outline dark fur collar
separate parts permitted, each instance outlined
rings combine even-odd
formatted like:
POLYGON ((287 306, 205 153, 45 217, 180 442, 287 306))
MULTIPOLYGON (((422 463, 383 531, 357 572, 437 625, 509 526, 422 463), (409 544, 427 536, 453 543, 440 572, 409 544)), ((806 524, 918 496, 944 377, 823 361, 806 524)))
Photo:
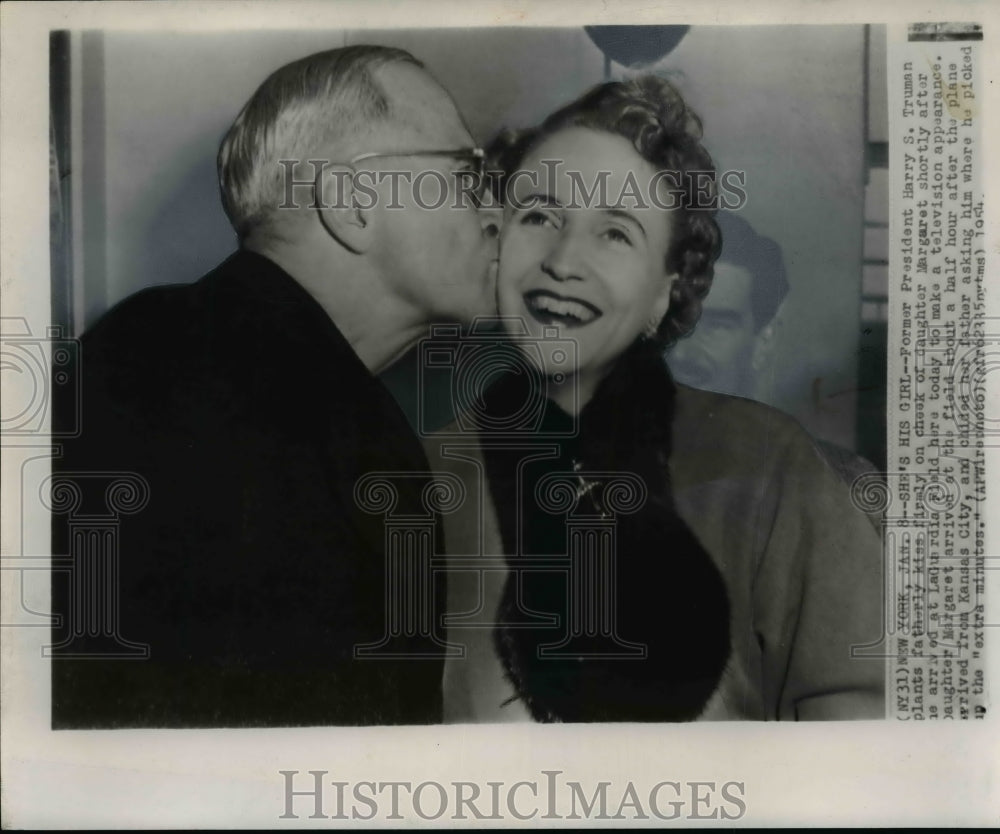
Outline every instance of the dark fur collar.
MULTIPOLYGON (((674 387, 657 349, 640 343, 625 355, 581 414, 576 437, 565 438, 573 419, 548 400, 533 442, 558 446, 558 455, 526 462, 525 444, 503 447, 490 432, 481 432, 489 479, 511 575, 505 587, 494 631, 495 644, 509 678, 537 721, 685 721, 698 717, 716 687, 729 654, 729 604, 722 578, 709 556, 674 509, 667 468, 671 447, 674 387), (552 559, 568 554, 568 519, 581 523, 580 513, 595 514, 607 505, 598 485, 566 513, 550 514, 538 505, 536 489, 543 478, 556 472, 573 473, 575 463, 585 484, 591 472, 622 472, 638 474, 649 495, 639 512, 617 515, 615 522, 615 628, 609 633, 575 631, 575 638, 552 655, 547 652, 566 635, 569 615, 567 563, 552 559), (551 568, 517 569, 541 557, 551 568), (558 615, 559 626, 538 622, 541 614, 558 615), (644 646, 644 657, 623 655, 637 645, 644 646)), ((511 414, 538 383, 523 377, 501 379, 484 397, 488 414, 511 414)), ((590 586, 603 592, 612 590, 605 574, 590 586)), ((581 610, 596 611, 601 604, 593 601, 581 610)), ((572 575, 582 576, 582 561, 572 575)))

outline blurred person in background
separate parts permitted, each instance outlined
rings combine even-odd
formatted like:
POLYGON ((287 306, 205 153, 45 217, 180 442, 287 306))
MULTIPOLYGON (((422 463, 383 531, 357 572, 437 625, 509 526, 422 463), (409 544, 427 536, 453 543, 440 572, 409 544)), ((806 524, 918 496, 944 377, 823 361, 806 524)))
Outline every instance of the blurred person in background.
POLYGON ((777 313, 789 290, 785 265, 780 246, 770 238, 757 234, 744 218, 732 211, 720 211, 715 218, 722 234, 723 248, 715 269, 711 291, 702 302, 702 312, 695 329, 665 353, 675 381, 708 391, 766 401, 760 390, 766 387, 770 355, 779 323, 777 313))

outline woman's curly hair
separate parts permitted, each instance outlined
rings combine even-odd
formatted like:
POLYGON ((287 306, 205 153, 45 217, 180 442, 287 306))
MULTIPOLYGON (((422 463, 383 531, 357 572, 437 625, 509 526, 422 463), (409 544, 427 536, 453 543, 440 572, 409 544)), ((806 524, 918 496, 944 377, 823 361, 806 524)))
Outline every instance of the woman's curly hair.
POLYGON ((667 274, 677 274, 668 311, 658 328, 658 340, 664 345, 671 344, 692 330, 701 313, 701 301, 709 291, 713 275, 713 265, 721 250, 721 235, 714 219, 715 208, 700 208, 700 205, 716 206, 715 169, 710 155, 701 144, 702 123, 670 82, 655 76, 643 76, 630 81, 601 83, 576 100, 553 113, 538 126, 520 131, 502 130, 487 148, 493 179, 491 184, 495 197, 502 199, 508 176, 518 168, 527 154, 545 139, 565 128, 583 127, 619 135, 631 141, 637 152, 657 170, 674 172, 681 197, 674 217, 671 244, 666 260, 667 274))

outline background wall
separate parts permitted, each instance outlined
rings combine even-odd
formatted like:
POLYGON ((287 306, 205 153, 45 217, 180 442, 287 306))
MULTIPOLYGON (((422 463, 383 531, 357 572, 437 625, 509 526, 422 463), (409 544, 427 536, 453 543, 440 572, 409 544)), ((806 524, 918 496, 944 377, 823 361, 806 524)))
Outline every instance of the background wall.
MULTIPOLYGON (((468 30, 214 33, 206 34, 91 33, 78 40, 82 103, 77 156, 87 170, 74 172, 83 193, 74 232, 85 241, 74 268, 78 330, 120 299, 144 286, 195 280, 236 247, 217 193, 214 159, 219 140, 245 100, 274 68, 310 52, 365 41, 402 46, 417 55, 454 95, 475 136, 484 140, 500 126, 530 124, 606 75, 605 58, 581 28, 468 30)), ((784 312, 768 401, 798 417, 814 433, 853 449, 859 330, 866 136, 864 27, 693 27, 669 56, 650 68, 673 79, 704 118, 707 144, 720 167, 747 171, 747 220, 783 245, 792 287, 784 312)), ((612 78, 628 73, 620 65, 610 65, 612 78)))
POLYGON ((748 199, 744 217, 761 233, 773 238, 783 248, 791 289, 781 313, 770 386, 764 386, 761 398, 801 418, 815 433, 853 449, 853 417, 855 401, 863 215, 864 33, 862 27, 833 27, 822 30, 789 26, 740 29, 704 28, 692 31, 662 64, 677 71, 682 89, 704 120, 707 143, 719 168, 746 170, 748 199))

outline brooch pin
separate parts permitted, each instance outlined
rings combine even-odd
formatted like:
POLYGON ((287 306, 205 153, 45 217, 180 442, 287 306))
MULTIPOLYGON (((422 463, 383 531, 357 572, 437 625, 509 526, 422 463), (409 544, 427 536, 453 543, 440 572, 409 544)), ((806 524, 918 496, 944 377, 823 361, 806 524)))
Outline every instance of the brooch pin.
POLYGON ((577 507, 583 498, 588 498, 599 516, 603 519, 611 518, 611 514, 604 507, 599 497, 599 490, 600 482, 596 480, 586 480, 582 474, 583 466, 582 462, 574 458, 572 462, 572 467, 577 479, 576 493, 577 507))

